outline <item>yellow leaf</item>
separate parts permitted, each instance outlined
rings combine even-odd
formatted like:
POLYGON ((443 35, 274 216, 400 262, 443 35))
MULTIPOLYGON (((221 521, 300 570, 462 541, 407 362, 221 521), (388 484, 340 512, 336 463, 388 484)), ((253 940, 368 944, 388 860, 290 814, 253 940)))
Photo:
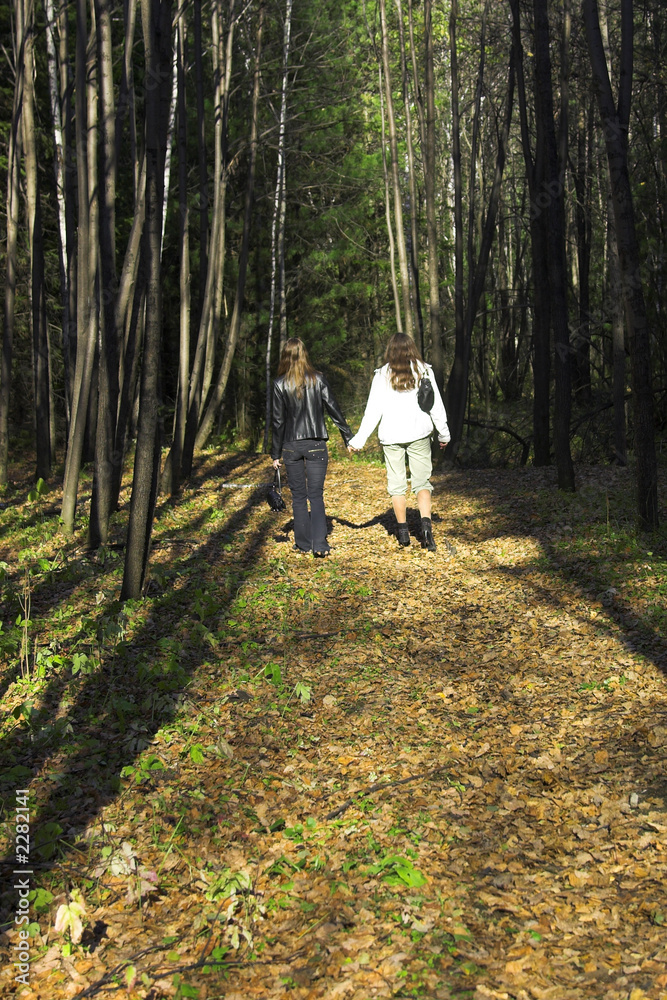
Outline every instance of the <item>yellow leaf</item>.
POLYGON ((510 975, 517 975, 521 973, 526 959, 520 958, 519 959, 513 960, 506 963, 505 968, 505 972, 510 975))

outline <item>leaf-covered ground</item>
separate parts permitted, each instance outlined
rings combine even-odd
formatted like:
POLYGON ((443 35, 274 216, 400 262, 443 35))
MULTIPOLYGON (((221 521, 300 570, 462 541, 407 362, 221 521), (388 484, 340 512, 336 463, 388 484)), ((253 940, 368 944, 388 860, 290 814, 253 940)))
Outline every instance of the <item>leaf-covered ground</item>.
MULTIPOLYGON (((442 472, 434 476, 436 555, 396 545, 382 468, 356 460, 333 461, 326 485, 333 555, 320 561, 293 552, 289 514, 272 514, 266 505, 267 461, 260 456, 232 455, 205 459, 179 500, 159 506, 147 597, 135 604, 116 604, 123 556, 116 543, 93 555, 58 533, 56 492, 27 500, 28 483, 17 483, 0 510, 0 559, 4 565, 2 783, 6 840, 0 994, 45 999, 95 996, 370 1000, 375 997, 656 1000, 667 997, 667 751, 666 536, 643 538, 633 532, 631 472, 581 468, 575 497, 558 494, 552 470, 442 472), (16 891, 13 887, 15 789, 29 786, 31 815, 31 987, 14 981, 16 891), (75 922, 77 899, 85 906, 81 940, 75 922)), ((113 532, 120 543, 127 514, 127 491, 113 532)))

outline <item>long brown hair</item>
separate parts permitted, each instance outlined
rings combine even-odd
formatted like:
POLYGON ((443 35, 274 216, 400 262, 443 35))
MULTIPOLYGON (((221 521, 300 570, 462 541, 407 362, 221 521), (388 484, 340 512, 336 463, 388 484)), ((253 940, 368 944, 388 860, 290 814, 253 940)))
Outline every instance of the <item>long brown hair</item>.
POLYGON ((297 398, 301 398, 305 386, 310 385, 315 381, 317 374, 310 361, 304 343, 298 338, 290 338, 285 343, 281 352, 278 369, 278 379, 284 376, 286 388, 296 394, 297 398))
POLYGON ((407 391, 414 388, 416 383, 413 366, 423 361, 412 338, 401 332, 397 332, 390 339, 385 350, 385 360, 389 367, 391 374, 391 385, 394 390, 401 391, 407 391))

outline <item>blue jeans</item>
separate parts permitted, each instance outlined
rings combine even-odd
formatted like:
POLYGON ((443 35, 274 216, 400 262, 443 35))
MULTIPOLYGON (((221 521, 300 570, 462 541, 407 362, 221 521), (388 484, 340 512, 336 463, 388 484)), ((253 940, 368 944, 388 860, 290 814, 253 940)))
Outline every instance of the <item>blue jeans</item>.
POLYGON ((283 443, 283 457, 292 498, 295 545, 305 551, 325 552, 329 551, 325 510, 323 496, 324 483, 328 464, 328 453, 325 441, 316 439, 295 440, 283 443))

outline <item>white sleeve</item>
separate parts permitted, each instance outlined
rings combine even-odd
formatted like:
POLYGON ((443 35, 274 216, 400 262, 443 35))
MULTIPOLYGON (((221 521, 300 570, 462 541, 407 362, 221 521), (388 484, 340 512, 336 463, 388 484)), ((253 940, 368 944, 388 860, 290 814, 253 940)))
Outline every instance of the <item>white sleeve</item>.
POLYGON ((349 446, 355 449, 361 449, 380 421, 383 411, 383 401, 385 389, 385 379, 380 369, 375 373, 362 421, 358 431, 349 442, 349 446))

